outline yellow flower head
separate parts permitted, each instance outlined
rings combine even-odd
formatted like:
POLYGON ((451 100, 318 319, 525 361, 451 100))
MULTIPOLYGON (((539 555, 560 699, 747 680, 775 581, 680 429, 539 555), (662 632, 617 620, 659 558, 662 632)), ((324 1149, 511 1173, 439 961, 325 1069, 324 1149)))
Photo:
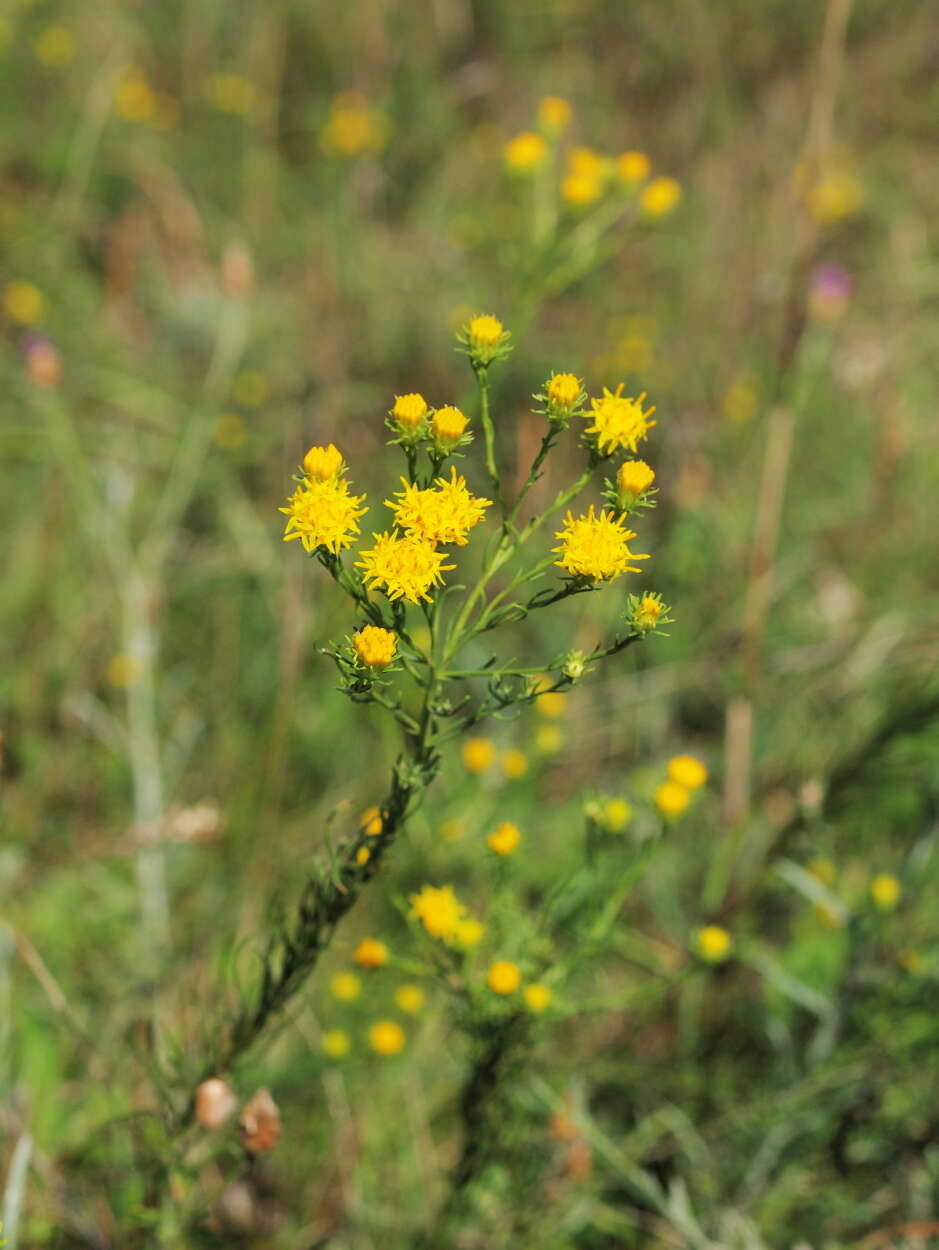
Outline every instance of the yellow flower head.
POLYGON ((359 944, 353 954, 354 961, 364 968, 371 969, 380 967, 387 963, 389 955, 387 946, 382 942, 372 938, 364 938, 359 944))
POLYGON ((560 188, 561 196, 566 203, 574 207, 584 207, 596 201, 602 194, 602 182, 600 178, 592 174, 580 173, 571 173, 563 178, 560 188))
POLYGON ((341 1058, 348 1054, 351 1047, 351 1041, 347 1033, 339 1029, 326 1031, 323 1035, 322 1044, 324 1052, 331 1058, 341 1058))
POLYGON ((34 49, 37 60, 47 68, 61 68, 70 63, 76 54, 74 40, 69 30, 61 24, 56 23, 45 26, 35 41, 34 49))
POLYGON ((392 1056, 398 1054, 404 1047, 406 1043, 406 1035, 403 1029, 396 1021, 382 1020, 376 1022, 370 1027, 368 1037, 371 1048, 381 1056, 392 1056))
POLYGON ((351 545, 359 530, 358 519, 367 512, 364 495, 357 497, 350 494, 348 484, 344 479, 338 478, 328 481, 307 479, 289 498, 288 507, 278 509, 289 517, 283 534, 286 542, 299 537, 305 550, 311 553, 322 547, 334 554, 351 545))
POLYGON ((464 766, 470 774, 479 774, 490 768, 495 759, 495 748, 491 740, 483 737, 470 737, 463 743, 461 755, 464 766))
POLYGON ((517 826, 511 822, 502 822, 493 833, 487 837, 487 846, 497 855, 505 857, 513 853, 519 845, 521 840, 521 834, 517 826))
POLYGON ((355 565, 363 570, 363 579, 370 589, 383 589, 391 600, 401 599, 416 604, 422 600, 431 602, 429 591, 434 587, 443 585, 443 573, 457 566, 444 564, 445 554, 436 550, 432 543, 412 533, 400 538, 396 530, 391 533, 374 534, 375 547, 363 553, 355 565))
POLYGON ((371 852, 369 848, 362 846, 356 852, 356 863, 360 866, 362 866, 368 862, 371 857, 371 852))
POLYGON ((354 157, 366 152, 380 150, 386 141, 388 126, 384 115, 370 108, 364 96, 354 91, 346 91, 338 93, 332 103, 329 118, 321 133, 321 143, 325 151, 345 157, 354 157))
POLYGON ((546 392, 549 399, 559 406, 570 407, 575 403, 582 393, 582 385, 580 380, 574 375, 570 373, 553 373, 546 386, 546 392))
POLYGON ((688 807, 690 800, 690 792, 686 787, 674 781, 666 781, 657 787, 654 794, 654 800, 656 805, 665 816, 672 817, 680 816, 688 807))
POLYGON ((620 497, 624 499, 636 499, 650 489, 655 479, 655 472, 646 462, 639 460, 631 460, 623 463, 620 467, 617 474, 617 486, 620 497))
POLYGON ((561 750, 564 742, 564 735, 557 725, 548 723, 539 725, 536 731, 534 740, 536 750, 543 755, 549 755, 554 754, 561 750))
POLYGON ((544 1011, 550 1005, 552 998, 552 993, 549 987, 541 983, 534 982, 524 987, 522 992, 524 1001, 530 1010, 537 1013, 544 1011))
POLYGON ((564 712, 567 705, 567 695, 559 691, 549 691, 538 695, 535 701, 536 710, 541 716, 547 719, 558 719, 564 712))
POLYGON ((517 966, 509 961, 502 960, 492 964, 487 975, 487 984, 494 993, 505 996, 514 993, 519 987, 521 980, 521 973, 517 966))
POLYGON ((572 110, 569 101, 561 96, 549 95, 540 100, 538 106, 538 115, 539 123, 546 133, 556 135, 565 129, 571 120, 572 110))
POLYGON ((419 919, 428 933, 432 936, 445 941, 455 938, 459 925, 467 916, 467 909, 457 898, 452 886, 435 887, 425 884, 419 893, 409 896, 412 915, 419 919))
POLYGON ((573 577, 583 577, 595 581, 611 580, 626 572, 639 572, 638 568, 628 563, 632 559, 645 559, 648 555, 631 552, 627 543, 636 536, 635 532, 625 529, 622 517, 614 517, 604 509, 598 516, 592 504, 587 513, 575 518, 570 511, 566 515, 564 529, 555 534, 562 544, 552 550, 562 556, 556 563, 573 577))
POLYGON ((664 606, 660 598, 653 594, 646 594, 641 598, 634 614, 634 620, 637 627, 644 630, 651 629, 657 625, 664 609, 664 606))
POLYGON ((612 798, 607 800, 603 806, 602 812, 603 822, 607 830, 612 833, 622 832, 628 825, 632 817, 632 807, 626 800, 619 798, 612 798))
POLYGON ((484 927, 479 920, 472 916, 468 916, 458 924, 453 940, 453 944, 463 950, 468 950, 479 943, 484 935, 485 931, 484 927))
POLYGON ((519 173, 527 173, 542 163, 547 156, 548 148, 543 136, 533 132, 522 132, 507 142, 504 151, 505 161, 510 170, 519 173))
POLYGON ((418 393, 409 393, 395 398, 395 402, 391 411, 391 416, 401 429, 409 433, 415 432, 422 427, 428 410, 427 401, 418 393))
POLYGON ((844 170, 823 176, 808 192, 807 203, 810 214, 815 220, 823 224, 831 224, 858 211, 863 203, 864 193, 862 185, 855 175, 844 170))
POLYGON ((361 816, 361 827, 363 832, 368 836, 376 836, 382 834, 383 826, 381 811, 377 806, 372 806, 365 810, 361 816))
POLYGON ((503 754, 502 765, 505 776, 510 780, 519 780, 528 770, 528 758, 522 751, 516 748, 510 748, 503 754))
POLYGON ((732 941, 730 934, 722 927, 715 925, 709 925, 698 930, 695 935, 695 942, 698 953, 706 962, 717 963, 726 960, 731 953, 732 941))
POLYGON ((642 210, 645 215, 652 217, 658 217, 666 215, 676 207, 682 195, 682 189, 680 183, 672 177, 663 176, 654 179, 643 188, 640 201, 642 210))
POLYGON ((12 281, 5 286, 3 296, 4 310, 11 321, 21 325, 31 325, 37 322, 43 314, 45 300, 40 290, 32 284, 24 281, 12 281))
POLYGON ((648 431, 657 423, 650 419, 655 411, 654 406, 643 410, 644 392, 634 399, 622 395, 623 385, 621 382, 613 393, 605 387, 603 396, 591 399, 591 412, 584 414, 585 419, 594 421, 587 429, 587 434, 594 435, 601 453, 608 455, 620 448, 635 453, 638 442, 648 437, 648 431))
POLYGON ((599 179, 603 176, 605 165, 604 158, 593 149, 586 146, 578 146, 571 149, 568 155, 568 170, 571 174, 599 179))
POLYGON ((403 490, 394 496, 399 502, 386 501, 387 506, 393 508, 395 523, 413 537, 422 539, 434 546, 451 543, 460 546, 467 545, 469 531, 481 521, 491 501, 472 495, 463 477, 457 475, 456 467, 452 465, 450 480, 438 477, 435 488, 423 489, 402 479, 403 490))
POLYGON ((352 645, 360 662, 368 668, 383 669, 392 663, 396 654, 396 638, 392 632, 381 627, 367 625, 353 636, 352 645))
POLYGON ((445 821, 441 824, 439 831, 439 835, 442 840, 446 842, 456 842, 461 840, 464 835, 464 830, 463 823, 458 819, 453 818, 445 821))
POLYGON ((651 165, 648 157, 645 153, 635 150, 630 150, 621 154, 616 161, 617 174, 622 181, 631 185, 645 181, 649 176, 651 165))
POLYGON ((685 755, 679 755, 671 759, 667 766, 667 773, 670 780, 689 790, 695 790, 704 785, 707 780, 708 775, 706 767, 700 761, 693 757, 685 755))
POLYGON ((306 475, 312 480, 322 482, 332 482, 339 477, 344 466, 343 456, 333 443, 326 447, 316 446, 310 448, 304 457, 303 464, 306 475))
POLYGON ((486 349, 496 347, 501 340, 504 332, 503 324, 495 317, 491 315, 475 315, 469 322, 467 326, 467 336, 471 347, 486 349))
POLYGON ((404 984, 397 988, 394 995, 396 1004, 401 1011, 413 1015, 421 1011, 425 1002, 425 995, 423 990, 420 986, 413 984, 404 984))
POLYGON ((114 99, 116 111, 124 120, 136 123, 150 121, 156 109, 156 96, 147 79, 137 70, 131 70, 116 89, 114 99))
POLYGON ((345 972, 334 975, 330 982, 330 991, 336 999, 347 1002, 355 1000, 361 994, 361 980, 354 972, 345 972))
POLYGON ((902 887, 899 881, 893 874, 883 873, 876 875, 870 882, 870 894, 876 906, 881 910, 888 911, 894 909, 900 900, 902 893, 902 887))
POLYGON ((464 435, 468 420, 460 410, 453 406, 446 406, 435 411, 432 420, 432 430, 435 441, 441 449, 448 450, 457 444, 464 435))

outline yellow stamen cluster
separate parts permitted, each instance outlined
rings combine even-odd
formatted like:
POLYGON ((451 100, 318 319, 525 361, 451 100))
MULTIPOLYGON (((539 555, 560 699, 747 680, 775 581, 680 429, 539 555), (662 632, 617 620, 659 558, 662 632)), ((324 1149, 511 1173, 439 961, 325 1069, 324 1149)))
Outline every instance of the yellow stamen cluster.
POLYGON ((310 479, 320 482, 331 482, 338 478, 344 468, 344 462, 342 454, 332 443, 326 447, 318 446, 311 447, 304 457, 303 464, 305 473, 310 479))
POLYGON ((423 424, 428 411, 428 406, 423 396, 418 393, 409 393, 395 398, 395 402, 391 411, 391 416, 401 429, 407 432, 413 432, 421 428, 423 424))
POLYGON ((396 530, 390 533, 373 534, 375 547, 361 553, 361 559, 355 564, 363 570, 363 579, 368 587, 381 589, 393 600, 402 599, 415 604, 421 601, 430 601, 429 589, 443 584, 443 573, 455 567, 444 563, 445 553, 437 551, 430 542, 411 533, 401 537, 396 530))
POLYGON ((352 644, 359 661, 368 668, 384 669, 392 663, 396 654, 396 638, 392 632, 381 627, 368 625, 353 636, 352 644))
POLYGON ((471 495, 464 478, 457 475, 456 468, 452 466, 450 480, 439 477, 435 488, 423 489, 402 479, 403 490, 394 496, 399 502, 385 501, 394 513, 395 523, 410 535, 433 545, 452 543, 461 546, 467 545, 469 531, 482 520, 486 509, 491 506, 491 501, 471 495))
POLYGON ((352 543, 359 530, 358 519, 368 510, 363 505, 366 496, 351 496, 347 481, 339 477, 329 480, 306 479, 289 498, 287 507, 278 509, 289 517, 285 528, 284 541, 299 538, 305 550, 311 553, 322 548, 335 555, 352 543))
POLYGON ((597 516, 592 504, 587 513, 576 518, 568 511, 564 528, 555 535, 562 544, 552 550, 562 557, 555 563, 573 576, 587 578, 594 582, 611 580, 624 573, 640 571, 628 562, 632 559, 645 559, 646 555, 631 552, 627 543, 636 536, 635 532, 625 529, 622 516, 615 518, 605 510, 597 516))
POLYGON ((441 449, 448 450, 457 444, 464 435, 468 421, 464 414, 457 408, 453 406, 446 406, 435 411, 432 420, 432 430, 435 441, 441 449))
POLYGON ((600 452, 607 456, 620 448, 635 453, 639 441, 647 438, 648 432, 656 423, 650 419, 655 411, 654 407, 643 410, 644 393, 635 398, 622 396, 623 383, 612 392, 606 387, 602 396, 591 399, 591 412, 584 415, 587 420, 593 419, 593 424, 587 427, 587 434, 595 436, 600 452))

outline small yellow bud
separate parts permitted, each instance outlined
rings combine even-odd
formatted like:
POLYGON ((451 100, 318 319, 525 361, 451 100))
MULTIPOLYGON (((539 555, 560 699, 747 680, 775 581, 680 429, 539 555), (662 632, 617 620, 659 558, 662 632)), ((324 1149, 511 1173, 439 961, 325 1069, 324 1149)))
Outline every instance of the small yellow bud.
POLYGON ((645 215, 651 217, 657 217, 666 215, 676 207, 681 198, 682 190, 680 183, 676 179, 669 177, 661 177, 654 179, 643 188, 640 201, 642 210, 645 215))
POLYGON ((506 857, 512 854, 520 844, 521 834, 517 826, 511 822, 502 822, 493 833, 487 837, 487 844, 490 850, 502 857, 506 857))
POLYGON ((511 748, 503 754, 502 765, 505 776, 510 780, 518 780, 529 770, 528 758, 524 753, 516 748, 511 748))
POLYGON ((567 99, 553 94, 540 99, 538 106, 538 116, 539 122, 544 131, 550 135, 555 135, 566 129, 570 122, 572 113, 571 105, 567 99))
POLYGON ((380 967, 386 964, 389 956, 388 947, 383 943, 373 938, 363 938, 353 954, 353 959, 360 966, 367 969, 372 969, 380 967))
POLYGON ((509 961, 497 961, 491 965, 487 975, 487 984, 494 993, 505 996, 514 993, 519 987, 521 980, 521 974, 517 966, 509 961))
POLYGON ((897 905, 902 895, 902 887, 899 881, 894 875, 886 873, 876 874, 870 884, 870 892, 872 900, 879 909, 885 911, 893 910, 897 905))
POLYGON ((331 1058, 341 1058, 348 1054, 351 1048, 351 1040, 346 1032, 336 1029, 327 1031, 323 1034, 322 1043, 323 1051, 331 1058))
POLYGON ((695 790, 704 785, 707 780, 708 775, 706 767, 698 760, 693 757, 685 755, 679 755, 671 759, 667 766, 667 772, 670 780, 689 790, 695 790))
POLYGON ((394 1021, 382 1020, 372 1025, 368 1033, 370 1047, 381 1056, 392 1056, 398 1054, 404 1047, 406 1043, 406 1034, 400 1025, 394 1021))
POLYGON ((546 384, 545 391, 547 402, 547 414, 550 419, 565 422, 576 410, 584 394, 581 381, 571 373, 554 373, 546 384))
POLYGON ((335 974, 330 981, 330 992, 338 1001, 349 1002, 353 1001, 360 995, 362 986, 360 978, 352 971, 335 974))
POLYGON ((371 852, 369 848, 365 847, 360 847, 356 853, 356 863, 360 866, 366 864, 371 857, 371 852))
POLYGON ((525 1003, 531 1011, 538 1013, 542 1012, 549 1006, 552 999, 552 992, 548 986, 536 982, 525 986, 522 992, 525 1003))
POLYGON ((319 446, 311 447, 306 454, 303 461, 304 470, 309 478, 321 482, 327 482, 334 481, 342 471, 344 464, 342 453, 332 443, 325 447, 319 446))
POLYGON ((382 833, 383 827, 381 811, 377 806, 373 806, 366 809, 361 816, 361 827, 364 833, 368 836, 376 836, 382 833))
POLYGON ((384 669, 392 663, 396 654, 396 639, 393 633, 381 627, 368 625, 354 635, 352 639, 352 644, 358 659, 366 667, 372 669, 384 669))
POLYGON ((632 503, 647 491, 652 485, 655 480, 655 473, 646 462, 639 460, 631 460, 623 463, 620 467, 617 474, 617 486, 620 499, 625 503, 632 503))
POLYGON ((470 737, 463 745, 461 754, 464 767, 472 774, 479 774, 487 770, 495 760, 495 748, 491 740, 481 737, 470 737))
POLYGON ((633 621, 637 628, 644 631, 654 629, 657 625, 664 610, 664 606, 660 598, 653 594, 645 594, 638 602, 633 614, 633 621))
POLYGON ((481 922, 474 917, 466 917, 457 923, 452 940, 460 949, 467 950, 478 944, 485 934, 485 929, 481 922))
POLYGON ((403 431, 410 433, 415 433, 423 427, 428 408, 423 396, 417 393, 410 393, 400 396, 396 396, 394 405, 391 411, 392 418, 403 431))
POLYGON ((651 169, 651 165, 648 157, 645 153, 635 150, 630 150, 621 154, 616 161, 617 174, 623 182, 631 185, 645 181, 648 177, 651 169))
POLYGON ((423 1008, 425 1001, 425 995, 423 990, 420 986, 413 984, 404 984, 397 988, 394 995, 396 1004, 401 1011, 411 1015, 419 1013, 423 1008))
POLYGON ((505 146, 504 153, 506 164, 515 173, 527 173, 539 166, 546 158, 548 150, 547 144, 542 136, 533 132, 522 132, 511 139, 505 146))
POLYGON ((706 962, 717 963, 726 960, 731 953, 732 941, 730 934, 722 927, 715 925, 709 925, 698 930, 695 936, 696 946, 699 954, 706 962))
POLYGON ((602 195, 602 183, 599 177, 590 174, 570 173, 562 181, 560 189, 561 195, 565 202, 573 207, 584 207, 596 201, 602 195))
POLYGON ((656 805, 663 814, 668 817, 679 817, 687 808, 690 801, 690 793, 686 787, 673 781, 666 781, 655 789, 654 800, 656 805))
POLYGON ((460 410, 453 406, 446 406, 435 411, 432 420, 432 429, 435 440, 441 450, 449 450, 459 442, 465 432, 468 420, 460 410))
POLYGON ((470 320, 467 327, 467 336, 471 347, 475 349, 489 349, 497 346, 503 336, 504 330, 502 323, 495 317, 491 315, 477 315, 470 320))
POLYGON ((608 831, 612 833, 622 832, 628 825, 632 817, 632 807, 626 800, 619 798, 613 798, 606 801, 602 810, 602 821, 608 831))
POLYGON ((37 287, 30 283, 21 281, 15 281, 7 284, 4 290, 3 301, 6 314, 11 321, 21 325, 32 325, 41 318, 45 305, 45 299, 37 287))

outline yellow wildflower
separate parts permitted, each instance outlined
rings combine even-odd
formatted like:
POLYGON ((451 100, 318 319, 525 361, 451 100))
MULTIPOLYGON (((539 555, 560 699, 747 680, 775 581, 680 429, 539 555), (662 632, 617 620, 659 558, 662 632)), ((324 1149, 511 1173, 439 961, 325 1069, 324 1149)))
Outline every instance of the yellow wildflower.
POLYGON ((553 373, 546 385, 547 413, 550 418, 567 421, 581 399, 583 392, 581 380, 571 373, 553 373))
POLYGON ((382 1020, 375 1023, 370 1027, 368 1036, 371 1048, 377 1053, 383 1056, 392 1056, 398 1054, 404 1047, 406 1043, 406 1035, 403 1029, 396 1021, 382 1020))
POLYGON ((117 86, 114 98, 115 107, 120 117, 129 122, 143 122, 152 119, 156 106, 156 97, 145 77, 137 70, 131 70, 117 86))
POLYGON ((470 737, 463 743, 461 754, 464 767, 472 774, 478 774, 487 770, 493 763, 495 759, 495 748, 491 740, 481 737, 470 737))
POLYGON ((592 175, 579 173, 571 173, 563 178, 560 188, 561 196, 566 203, 574 207, 584 207, 596 201, 602 195, 602 181, 597 177, 592 175))
POLYGON ((470 345, 475 348, 491 348, 496 346, 502 338, 504 331, 503 324, 495 316, 488 315, 477 315, 471 318, 467 326, 467 335, 470 345))
POLYGON ((391 533, 374 534, 375 547, 361 553, 361 559, 355 564, 363 570, 363 580, 370 589, 382 588, 391 600, 403 599, 408 602, 431 601, 430 589, 443 584, 443 573, 457 567, 451 564, 444 564, 445 554, 437 551, 431 543, 413 533, 400 537, 396 530, 391 533))
POLYGON ((381 150, 387 138, 387 120, 383 114, 370 108, 364 96, 354 91, 345 91, 338 94, 332 102, 329 118, 321 133, 321 143, 325 151, 345 157, 355 157, 365 152, 381 150))
POLYGON ((353 635, 352 645, 360 662, 368 668, 383 669, 392 663, 396 654, 396 638, 392 632, 381 627, 368 625, 353 635))
POLYGON ((399 1009, 407 1014, 418 1014, 422 1009, 425 1002, 425 995, 423 990, 420 986, 413 984, 405 984, 398 987, 395 992, 395 1001, 399 1009))
POLYGON ((321 482, 332 482, 341 474, 344 464, 343 455, 331 442, 327 447, 317 446, 311 447, 304 456, 303 464, 306 475, 313 480, 321 482))
POLYGON ((504 153, 506 164, 512 170, 519 173, 526 173, 540 165, 547 156, 548 148, 543 136, 533 132, 521 132, 506 143, 504 153))
POLYGON ((107 679, 111 685, 121 689, 126 689, 133 685, 138 679, 142 670, 141 662, 133 656, 123 653, 119 653, 112 657, 107 666, 106 673, 107 679))
POLYGON ((361 994, 361 979, 354 973, 350 971, 334 975, 330 982, 330 992, 337 1000, 346 1002, 353 1001, 361 994))
POLYGON ((478 944, 484 935, 485 931, 484 927, 479 920, 469 915, 458 924, 453 939, 453 944, 463 950, 467 950, 478 944))
POLYGON ((632 808, 628 801, 621 798, 611 798, 606 801, 602 810, 603 823, 608 831, 612 833, 622 832, 628 825, 632 817, 632 808))
POLYGON ((73 60, 75 53, 74 40, 69 30, 61 24, 51 24, 44 27, 34 43, 34 50, 37 60, 48 68, 62 68, 73 60))
POLYGON ((372 969, 380 967, 387 963, 389 955, 387 946, 380 941, 368 937, 362 939, 351 957, 363 968, 372 969))
POLYGON ((617 474, 617 487, 621 498, 634 500, 647 491, 652 485, 655 479, 655 473, 646 462, 639 460, 631 460, 623 463, 620 467, 617 474))
POLYGON ((239 74, 227 73, 214 75, 209 81, 207 91, 208 100, 220 111, 244 117, 250 113, 255 103, 256 91, 254 84, 239 74))
POLYGON ((552 992, 549 987, 541 983, 534 982, 524 987, 522 992, 524 1001, 530 1010, 537 1013, 544 1011, 550 1004, 552 997, 552 992))
POLYGON ((457 475, 456 467, 451 465, 451 479, 438 478, 434 488, 423 489, 401 478, 403 490, 395 495, 397 502, 385 501, 394 513, 395 524, 411 535, 433 545, 446 544, 467 545, 469 531, 482 520, 486 509, 491 506, 491 501, 472 495, 463 477, 457 475))
POLYGON ((544 724, 538 726, 535 735, 535 748, 541 755, 549 755, 557 753, 563 745, 564 736, 556 724, 544 724))
POLYGON ((670 780, 690 790, 695 790, 704 785, 707 780, 708 775, 706 767, 696 758, 685 755, 678 755, 669 761, 667 767, 667 773, 670 780))
POLYGON ((656 805, 665 816, 676 817, 682 814, 687 808, 690 802, 690 792, 686 787, 674 781, 666 781, 657 787, 654 794, 654 800, 656 805))
POLYGON ((548 691, 538 695, 535 701, 535 708, 541 716, 547 719, 558 719, 564 712, 567 705, 567 696, 559 691, 548 691))
POLYGON ((348 1054, 351 1047, 351 1040, 346 1032, 336 1029, 327 1031, 323 1034, 322 1043, 324 1052, 331 1058, 341 1058, 348 1054))
POLYGON ((634 615, 634 620, 637 627, 643 630, 651 629, 656 626, 663 611, 664 606, 660 598, 653 594, 647 594, 642 597, 634 615))
POLYGON ((571 105, 567 99, 556 95, 549 95, 541 99, 538 104, 538 116, 539 122, 545 132, 551 135, 556 135, 565 129, 569 124, 572 113, 571 105))
POLYGON ((5 286, 3 296, 4 310, 11 321, 24 326, 35 324, 41 317, 44 311, 45 301, 43 294, 37 287, 30 283, 22 281, 12 281, 5 286))
POLYGON ((423 396, 418 393, 410 393, 395 397, 395 402, 391 411, 392 418, 401 429, 409 433, 414 433, 422 427, 428 411, 428 406, 423 396))
POLYGON ((502 761, 503 770, 507 778, 511 780, 517 780, 524 776, 528 769, 528 760, 526 755, 520 750, 516 748, 510 748, 503 754, 502 761))
POLYGON ((487 984, 493 992, 504 996, 514 993, 519 987, 521 980, 521 973, 517 966, 509 961, 502 960, 492 964, 487 975, 487 984))
POLYGON ((732 938, 725 928, 715 925, 708 925, 698 930, 695 935, 695 942, 699 954, 706 962, 717 963, 725 960, 730 956, 732 945, 732 938))
POLYGON ((410 895, 411 913, 421 922, 428 933, 432 936, 446 941, 454 938, 460 923, 466 917, 467 909, 457 898, 452 886, 434 887, 426 884, 417 894, 410 895))
POLYGON ((591 412, 583 414, 586 420, 593 419, 593 424, 587 427, 587 434, 595 435, 600 452, 608 455, 619 448, 635 453, 639 441, 647 438, 648 432, 657 422, 650 420, 655 411, 655 407, 644 409, 645 392, 633 399, 622 395, 624 384, 620 383, 614 392, 605 387, 602 396, 591 399, 591 412))
POLYGON ((642 191, 640 201, 642 210, 645 215, 652 217, 664 216, 673 210, 681 199, 682 191, 680 183, 672 177, 658 177, 647 184, 642 191))
POLYGON ((288 506, 278 509, 288 517, 284 535, 284 541, 300 538, 304 549, 311 553, 322 547, 336 555, 351 544, 359 531, 358 519, 368 511, 363 505, 365 495, 355 497, 349 493, 348 483, 342 478, 329 481, 307 480, 289 497, 288 506))
POLYGON ((611 580, 626 572, 639 572, 638 568, 630 564, 629 560, 649 558, 644 554, 632 553, 627 543, 636 536, 634 532, 623 528, 623 517, 615 517, 604 509, 598 516, 592 504, 587 512, 576 519, 570 511, 566 515, 564 528, 555 535, 561 541, 561 545, 551 550, 562 555, 556 564, 574 577, 583 577, 595 581, 611 580))
POLYGON ((616 164, 617 173, 621 180, 628 184, 634 184, 645 181, 648 177, 651 169, 651 165, 648 156, 643 152, 636 150, 628 150, 620 155, 617 159, 616 164))
POLYGON ((521 834, 518 828, 514 823, 506 821, 501 823, 494 832, 487 836, 487 844, 490 850, 502 857, 506 857, 512 854, 520 844, 521 834))
POLYGON ((448 450, 457 444, 464 435, 468 420, 460 410, 453 406, 446 406, 435 411, 432 420, 432 431, 436 442, 441 449, 448 450))
POLYGON ((595 178, 602 177, 605 166, 604 158, 593 149, 586 146, 577 146, 570 150, 567 161, 568 169, 571 174, 595 178))
POLYGON ((871 898, 879 909, 885 911, 893 910, 900 900, 902 893, 902 885, 895 875, 884 873, 879 873, 871 880, 870 887, 871 898))
POLYGON ((371 857, 371 851, 366 847, 360 847, 356 853, 356 863, 360 866, 362 866, 368 862, 371 857))
POLYGON ((383 825, 380 807, 373 806, 366 809, 361 816, 361 827, 364 833, 368 836, 376 836, 382 833, 383 825))
POLYGON ((857 212, 863 202, 863 186, 852 173, 840 171, 823 176, 810 190, 807 197, 807 205, 811 216, 817 221, 823 224, 831 224, 857 212))

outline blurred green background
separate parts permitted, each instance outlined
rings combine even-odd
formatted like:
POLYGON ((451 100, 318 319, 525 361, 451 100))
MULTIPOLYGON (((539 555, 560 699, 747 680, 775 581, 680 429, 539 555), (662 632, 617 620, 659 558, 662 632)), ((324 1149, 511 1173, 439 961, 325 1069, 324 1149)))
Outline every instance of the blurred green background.
MULTIPOLYGON (((584 860, 584 804, 628 799, 632 848, 659 817, 651 799, 673 754, 704 760, 710 781, 668 831, 600 957, 560 915, 537 958, 570 968, 512 1080, 516 1128, 452 1245, 557 1248, 939 1245, 937 816, 939 753, 937 486, 939 11, 915 0, 631 0, 416 0, 412 3, 174 0, 153 4, 5 0, 0 16, 0 455, 3 464, 0 708, 0 1159, 7 1233, 18 1246, 413 1247, 443 1199, 459 1136, 458 1093, 470 1050, 446 993, 401 916, 401 899, 424 882, 451 882, 533 943, 553 890, 584 860), (287 1022, 239 1080, 239 1098, 266 1084, 281 1107, 285 1139, 269 1156, 246 1159, 234 1137, 171 1162, 172 1184, 160 1192, 151 1162, 168 1154, 155 1109, 166 1084, 182 1085, 251 962, 252 941, 294 892, 330 818, 353 819, 378 798, 397 745, 390 726, 344 701, 317 646, 352 627, 333 586, 282 537, 278 507, 309 444, 337 442, 376 511, 398 482, 383 420, 396 395, 413 390, 476 415, 473 382, 452 333, 475 311, 496 313, 514 334, 515 353, 494 379, 499 452, 509 483, 532 456, 543 426, 530 400, 553 369, 651 396, 659 420, 646 454, 658 473, 658 507, 641 518, 642 584, 665 595, 675 623, 566 698, 485 730, 495 754, 481 774, 454 759, 287 1022), (396 959, 353 1003, 328 991, 364 933, 382 934, 396 959), (572 116, 529 168, 508 143, 545 126, 542 98, 569 100, 572 116), (637 150, 682 193, 661 212, 616 159, 637 150), (523 829, 523 850, 500 875, 484 859, 485 833, 507 818, 523 829), (368 1052, 368 1023, 398 1010, 408 1047, 393 1059, 368 1052), (712 966, 694 952, 694 931, 709 923, 732 934, 733 958, 712 966), (394 989, 418 979, 429 1003, 413 1021, 395 1007, 394 989), (347 1057, 323 1052, 327 1030, 350 1037, 347 1057), (150 1026, 155 1004, 170 1052, 157 1054, 150 1026), (168 914, 170 952, 153 939, 168 914)), ((504 640, 503 653, 548 658, 564 645, 591 647, 616 625, 616 596, 587 596, 504 640)), ((573 440, 551 467, 543 498, 575 474, 573 440)))

